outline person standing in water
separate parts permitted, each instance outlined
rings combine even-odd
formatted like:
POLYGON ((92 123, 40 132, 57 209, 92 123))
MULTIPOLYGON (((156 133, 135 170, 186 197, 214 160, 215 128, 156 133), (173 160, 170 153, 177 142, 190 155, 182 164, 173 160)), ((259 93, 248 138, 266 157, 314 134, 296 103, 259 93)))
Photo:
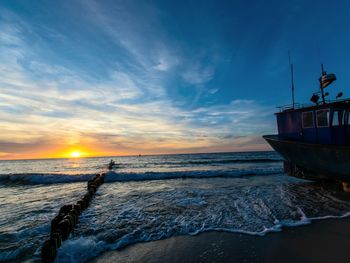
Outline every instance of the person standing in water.
POLYGON ((109 170, 113 170, 112 169, 115 164, 115 162, 111 159, 109 164, 108 167, 109 170))

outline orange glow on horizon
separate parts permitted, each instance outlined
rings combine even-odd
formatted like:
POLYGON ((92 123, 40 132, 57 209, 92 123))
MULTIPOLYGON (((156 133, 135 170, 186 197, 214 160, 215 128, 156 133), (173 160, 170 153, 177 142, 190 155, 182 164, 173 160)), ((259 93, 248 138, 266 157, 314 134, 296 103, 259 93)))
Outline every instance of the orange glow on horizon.
MULTIPOLYGON (((77 144, 73 145, 53 145, 48 147, 44 147, 40 148, 35 151, 31 150, 20 153, 15 153, 9 154, 0 152, 0 160, 33 159, 51 159, 60 158, 75 159, 93 157, 119 156, 133 155, 141 153, 138 151, 136 152, 120 150, 120 149, 116 150, 112 147, 106 147, 103 145, 83 144, 77 144)), ((140 152, 143 154, 145 152, 140 152)))
POLYGON ((48 158, 72 158, 76 159, 80 158, 95 157, 114 156, 127 155, 130 153, 122 151, 117 151, 113 148, 108 148, 103 145, 97 145, 89 143, 78 143, 80 144, 67 145, 63 145, 59 147, 49 149, 49 151, 41 152, 41 156, 48 158))
POLYGON ((155 148, 155 143, 152 142, 134 143, 130 146, 126 147, 125 145, 105 142, 97 142, 86 138, 70 143, 63 140, 59 143, 43 144, 44 145, 39 144, 34 147, 31 145, 16 152, 2 152, 0 148, 0 160, 37 159, 66 158, 68 159, 73 158, 106 157, 111 156, 126 156, 143 154, 142 155, 190 153, 203 152, 255 151, 260 150, 262 151, 271 150, 267 144, 259 144, 241 148, 240 147, 236 148, 232 145, 224 145, 220 144, 211 146, 209 142, 197 142, 195 141, 191 143, 187 142, 180 143, 177 141, 167 141, 155 148))
POLYGON ((79 158, 81 155, 80 151, 74 151, 70 153, 70 156, 74 158, 79 158))
POLYGON ((115 151, 114 149, 102 147, 99 144, 98 146, 90 144, 78 144, 80 145, 74 144, 76 145, 53 145, 48 147, 44 147, 40 148, 35 151, 31 150, 20 153, 16 153, 8 154, 0 152, 0 160, 30 159, 44 159, 61 158, 65 158, 69 159, 72 158, 76 159, 90 157, 118 156, 123 155, 128 155, 128 152, 119 151, 115 151))
POLYGON ((17 152, 13 152, 9 153, 0 151, 0 160, 33 159, 59 159, 64 158, 69 159, 73 159, 96 157, 121 156, 141 154, 145 154, 145 152, 141 150, 129 150, 121 149, 121 147, 116 147, 108 143, 91 142, 87 139, 81 139, 76 143, 66 143, 67 138, 61 142, 44 145, 39 144, 35 147, 31 146, 30 148, 17 152))

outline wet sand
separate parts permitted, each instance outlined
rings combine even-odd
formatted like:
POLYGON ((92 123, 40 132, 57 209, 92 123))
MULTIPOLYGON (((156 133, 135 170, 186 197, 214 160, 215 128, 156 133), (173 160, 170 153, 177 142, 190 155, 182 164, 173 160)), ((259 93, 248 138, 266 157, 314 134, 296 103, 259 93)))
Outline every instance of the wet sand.
POLYGON ((331 219, 314 221, 310 224, 296 227, 286 227, 280 232, 270 233, 264 236, 254 236, 236 233, 218 232, 210 232, 204 233, 194 236, 179 236, 157 241, 141 243, 135 244, 119 251, 109 251, 92 261, 95 263, 116 262, 299 262, 350 262, 350 218, 344 219, 331 219))

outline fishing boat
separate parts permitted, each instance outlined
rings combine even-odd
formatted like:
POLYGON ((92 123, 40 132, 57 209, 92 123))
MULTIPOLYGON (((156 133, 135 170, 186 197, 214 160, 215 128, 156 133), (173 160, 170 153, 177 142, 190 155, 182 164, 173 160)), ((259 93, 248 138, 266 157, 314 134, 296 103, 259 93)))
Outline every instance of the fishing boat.
POLYGON ((340 92, 333 101, 329 99, 329 93, 324 91, 328 86, 336 80, 335 74, 327 74, 322 64, 322 73, 319 79, 319 91, 313 94, 310 100, 312 104, 302 105, 294 102, 294 92, 293 69, 292 70, 292 92, 293 102, 292 104, 279 107, 279 111, 275 114, 277 119, 278 135, 264 135, 263 137, 271 146, 275 150, 281 155, 284 160, 284 170, 288 175, 314 180, 324 180, 339 181, 343 183, 343 187, 350 187, 350 99, 341 99, 343 94, 340 92))

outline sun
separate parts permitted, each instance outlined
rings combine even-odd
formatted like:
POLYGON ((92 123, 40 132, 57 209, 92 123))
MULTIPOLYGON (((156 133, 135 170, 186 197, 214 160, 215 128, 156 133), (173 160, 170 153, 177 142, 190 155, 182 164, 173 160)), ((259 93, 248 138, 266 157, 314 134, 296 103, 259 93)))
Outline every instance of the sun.
POLYGON ((82 154, 78 151, 74 151, 69 155, 74 158, 79 158, 81 155, 82 154))

